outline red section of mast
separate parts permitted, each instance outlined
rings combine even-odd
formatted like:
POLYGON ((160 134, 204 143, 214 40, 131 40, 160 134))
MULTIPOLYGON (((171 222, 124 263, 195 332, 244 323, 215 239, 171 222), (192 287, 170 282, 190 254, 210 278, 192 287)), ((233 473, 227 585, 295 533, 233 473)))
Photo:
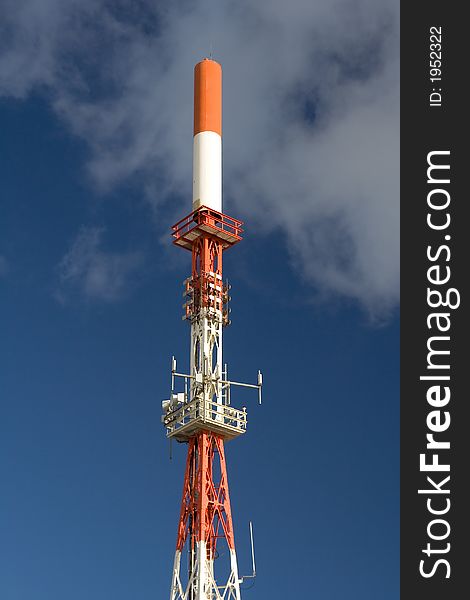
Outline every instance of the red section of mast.
POLYGON ((224 537, 230 549, 235 549, 230 505, 227 474, 224 449, 224 443, 220 436, 202 430, 189 441, 177 541, 177 549, 181 551, 189 537, 190 548, 194 547, 198 541, 206 541, 208 559, 213 559, 216 555, 217 540, 224 537), (220 470, 218 481, 213 478, 218 466, 220 470))

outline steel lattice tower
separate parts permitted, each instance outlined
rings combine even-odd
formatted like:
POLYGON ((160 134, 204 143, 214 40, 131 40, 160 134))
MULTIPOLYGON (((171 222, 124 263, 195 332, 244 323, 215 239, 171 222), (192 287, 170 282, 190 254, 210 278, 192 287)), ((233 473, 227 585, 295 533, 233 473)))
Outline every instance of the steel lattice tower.
POLYGON ((257 385, 228 381, 227 366, 222 363, 222 330, 230 323, 228 306, 230 286, 222 281, 223 252, 241 240, 242 222, 222 213, 222 67, 210 58, 196 64, 194 82, 193 197, 193 212, 173 226, 173 243, 190 251, 192 255, 192 275, 184 282, 185 290, 184 318, 191 323, 190 366, 189 374, 177 373, 176 360, 172 358, 171 397, 162 403, 163 413, 162 420, 169 437, 188 444, 188 449, 170 595, 170 600, 240 600, 240 578, 238 572, 224 448, 224 442, 246 432, 246 410, 231 407, 231 387, 235 385, 256 388, 261 401, 262 376, 259 371, 257 385), (224 544, 227 561, 219 568, 218 559, 224 544), (183 566, 185 549, 187 549, 187 568, 183 566), (176 380, 181 382, 182 391, 176 391, 176 380))

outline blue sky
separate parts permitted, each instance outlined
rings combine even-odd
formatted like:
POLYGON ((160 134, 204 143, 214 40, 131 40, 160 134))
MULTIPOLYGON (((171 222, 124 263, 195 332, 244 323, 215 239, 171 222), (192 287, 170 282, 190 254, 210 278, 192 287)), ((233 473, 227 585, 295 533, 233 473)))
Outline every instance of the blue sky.
MULTIPOLYGON (((124 32, 101 56, 68 45, 81 29, 58 33, 65 18, 56 2, 49 1, 40 19, 25 1, 21 17, 9 6, 9 65, 28 64, 23 71, 0 64, 0 200, 1 372, 0 479, 0 595, 2 600, 166 598, 173 559, 186 447, 175 444, 171 462, 160 418, 160 402, 168 395, 170 355, 175 354, 182 369, 187 363, 190 329, 181 319, 181 283, 189 272, 189 254, 170 245, 169 226, 190 210, 191 97, 192 65, 203 56, 202 42, 176 36, 204 17, 209 2, 200 2, 192 12, 168 15, 164 34, 150 27, 136 35, 142 13, 101 14, 105 41, 112 25, 120 24, 124 32), (160 53, 155 68, 144 50, 149 39, 165 37, 174 41, 165 76, 160 53), (118 90, 119 58, 131 49, 141 71, 118 90), (172 104, 172 81, 178 90, 174 103, 182 113, 180 125, 165 127, 164 117, 172 104), (25 59, 30 21, 37 23, 38 62, 32 50, 25 59), (154 119, 156 124, 151 137, 143 126, 154 119), (142 122, 130 117, 140 110, 142 122)), ((315 16, 299 1, 298 14, 334 23, 330 52, 316 41, 317 65, 330 82, 323 88, 305 65, 280 83, 285 87, 270 107, 266 94, 273 82, 265 72, 253 94, 241 95, 238 109, 230 93, 253 69, 262 70, 268 34, 260 45, 245 38, 255 66, 240 65, 230 44, 242 33, 232 21, 218 45, 225 78, 225 211, 247 222, 244 242, 226 254, 224 269, 232 284, 232 325, 225 333, 224 350, 232 378, 253 381, 259 367, 265 376, 264 403, 260 408, 251 394, 240 391, 239 402, 249 406, 249 433, 226 447, 240 572, 250 572, 248 521, 254 521, 258 576, 254 587, 243 598, 397 599, 398 595, 399 340, 394 167, 384 149, 393 153, 392 117, 378 128, 379 116, 388 112, 390 99, 383 101, 394 62, 391 39, 393 3, 383 2, 363 20, 356 14, 359 39, 346 37, 344 24, 320 2, 315 16), (291 120, 273 136, 259 108, 249 110, 261 98, 274 117, 281 108, 291 120), (385 41, 372 62, 363 58, 366 47, 385 41), (321 149, 339 161, 328 170, 329 159, 315 168, 321 149), (348 108, 339 101, 346 88, 351 95, 348 108), (342 51, 362 66, 345 64, 342 51), (344 153, 354 137, 355 152, 344 153), (357 129, 371 134, 353 137, 357 129)), ((276 32, 282 40, 309 34, 293 16, 276 32)), ((266 33, 265 12, 253 19, 245 13, 244 22, 266 33)), ((285 23, 277 3, 269 17, 285 23)), ((212 26, 227 16, 221 9, 212 26)), ((296 49, 289 45, 288 58, 295 58, 296 49)))

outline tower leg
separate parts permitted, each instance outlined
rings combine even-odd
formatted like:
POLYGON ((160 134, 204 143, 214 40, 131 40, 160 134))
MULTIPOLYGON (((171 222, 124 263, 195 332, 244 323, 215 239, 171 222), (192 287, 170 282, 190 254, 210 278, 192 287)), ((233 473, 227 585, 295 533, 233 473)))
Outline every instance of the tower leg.
POLYGON ((205 431, 199 431, 189 442, 176 549, 173 572, 170 600, 240 600, 240 586, 234 540, 223 439, 219 436, 205 431), (182 574, 181 565, 183 552, 186 547, 188 551, 188 565, 187 576, 182 574), (220 571, 226 569, 225 575, 220 571), (223 580, 225 585, 219 585, 223 580))

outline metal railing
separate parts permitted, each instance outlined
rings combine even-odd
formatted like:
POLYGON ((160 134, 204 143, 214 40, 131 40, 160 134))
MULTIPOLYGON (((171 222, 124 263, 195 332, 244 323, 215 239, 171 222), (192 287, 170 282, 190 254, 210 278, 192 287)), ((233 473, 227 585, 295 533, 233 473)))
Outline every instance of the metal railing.
POLYGON ((204 206, 200 208, 188 215, 172 226, 172 235, 176 243, 180 238, 184 238, 195 229, 200 228, 213 231, 217 234, 218 233, 232 241, 232 243, 241 240, 242 228, 243 222, 234 218, 204 206))
POLYGON ((174 433, 188 425, 197 421, 207 424, 209 426, 212 424, 218 428, 228 429, 234 432, 243 433, 246 431, 247 415, 245 407, 241 410, 216 402, 204 400, 197 398, 190 402, 182 404, 177 410, 167 413, 164 418, 164 424, 167 429, 169 434, 174 433))

